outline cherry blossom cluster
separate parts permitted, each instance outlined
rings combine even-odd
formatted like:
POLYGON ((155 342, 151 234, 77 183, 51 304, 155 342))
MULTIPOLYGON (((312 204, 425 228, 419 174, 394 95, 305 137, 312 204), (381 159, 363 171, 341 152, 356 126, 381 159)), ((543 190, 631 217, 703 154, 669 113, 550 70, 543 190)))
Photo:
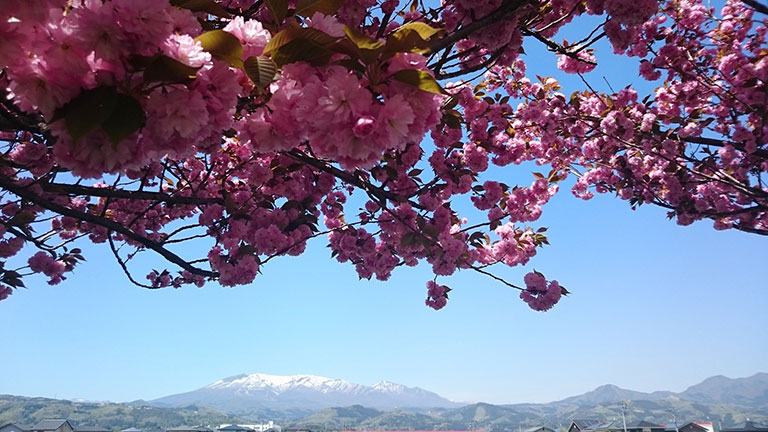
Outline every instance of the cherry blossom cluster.
POLYGON ((631 203, 665 206, 680 225, 711 218, 715 226, 768 235, 768 108, 767 21, 738 0, 729 0, 719 12, 695 0, 559 0, 535 2, 445 0, 438 9, 399 0, 293 1, 215 0, 171 3, 166 0, 7 0, 0 13, 0 300, 5 299, 33 273, 56 285, 85 258, 77 244, 88 241, 109 249, 132 283, 151 289, 218 282, 222 286, 249 285, 277 257, 303 254, 311 239, 326 235, 333 258, 353 265, 360 279, 388 280, 398 267, 428 264, 436 278, 427 283, 426 305, 436 310, 445 307, 450 289, 440 280, 461 270, 478 272, 520 291, 520 298, 534 311, 550 310, 568 291, 536 271, 525 275, 523 287, 494 276, 494 266, 525 266, 548 241, 545 227, 535 226, 563 180, 572 177, 571 193, 586 200, 596 193, 612 193, 631 203), (588 78, 603 54, 593 42, 606 37, 614 54, 637 58, 639 76, 659 86, 646 96, 629 87, 609 95, 578 87, 567 94, 555 78, 529 76, 521 48, 524 37, 534 38, 556 54, 551 66, 588 78), (557 40, 558 30, 583 14, 605 15, 604 23, 576 44, 557 40), (145 278, 134 277, 134 257, 145 252, 159 255, 174 269, 144 269, 145 278), (534 167, 530 182, 509 185, 507 172, 534 167), (487 73, 480 83, 471 81, 477 71, 487 73))
MULTIPOLYGON (((283 67, 281 78, 271 85, 272 96, 267 104, 245 118, 238 127, 241 136, 254 148, 261 151, 283 151, 293 149, 307 142, 317 156, 338 161, 344 169, 370 168, 378 162, 385 151, 403 151, 408 143, 418 143, 429 129, 439 122, 440 96, 417 90, 407 85, 395 82, 378 86, 375 94, 369 83, 342 66, 314 67, 306 63, 294 63, 283 67)), ((402 54, 391 60, 388 69, 390 75, 405 69, 417 70, 426 68, 425 58, 417 54, 402 54)))
POLYGON ((548 283, 544 275, 538 272, 530 272, 523 278, 526 285, 526 289, 522 290, 519 297, 533 309, 539 311, 545 311, 551 309, 561 299, 562 289, 558 282, 553 280, 548 283))

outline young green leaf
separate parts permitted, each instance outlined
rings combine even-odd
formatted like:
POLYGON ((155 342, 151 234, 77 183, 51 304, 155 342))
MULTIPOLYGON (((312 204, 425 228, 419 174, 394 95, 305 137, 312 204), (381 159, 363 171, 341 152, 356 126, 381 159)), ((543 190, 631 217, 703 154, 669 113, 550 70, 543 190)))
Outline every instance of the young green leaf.
POLYGON ((117 103, 117 92, 115 87, 107 86, 96 87, 96 88, 84 91, 78 96, 62 108, 64 115, 65 123, 68 131, 75 142, 87 134, 101 125, 113 112, 117 103))
POLYGON ((344 4, 344 0, 298 0, 296 7, 296 14, 305 17, 311 17, 316 12, 320 12, 326 15, 330 15, 336 12, 344 4))
POLYGON ((232 66, 236 68, 242 68, 242 61, 243 49, 242 45, 237 37, 223 30, 214 30, 203 33, 194 40, 201 42, 203 49, 211 54, 214 58, 228 62, 232 66))
POLYGON ((344 26, 344 31, 349 40, 351 40, 359 49, 372 50, 378 50, 384 47, 384 43, 376 39, 371 38, 363 33, 351 28, 347 26, 344 26))
POLYGON ((445 91, 429 73, 425 71, 412 69, 407 69, 396 72, 393 77, 397 81, 416 87, 424 91, 442 95, 447 93, 445 91))
POLYGON ((144 72, 144 82, 185 83, 196 78, 196 73, 200 68, 191 67, 177 60, 162 54, 159 54, 152 57, 151 61, 146 68, 144 72))
POLYGON ((292 38, 287 42, 274 49, 270 53, 271 57, 278 66, 298 61, 305 61, 317 65, 327 64, 334 52, 331 48, 339 39, 313 28, 300 28, 292 30, 293 34, 286 37, 292 38))
POLYGON ((115 98, 115 106, 110 116, 101 125, 113 144, 116 145, 141 128, 145 122, 145 114, 139 102, 132 96, 125 94, 117 94, 115 98))
POLYGON ((248 76, 256 86, 263 89, 273 82, 277 73, 277 67, 276 63, 267 57, 259 56, 260 57, 251 56, 246 59, 244 63, 244 70, 248 76))
POLYGON ((287 17, 289 5, 288 4, 288 0, 265 0, 267 6, 274 18, 276 23, 279 24, 287 17))
POLYGON ((412 31, 417 33, 422 39, 426 41, 442 31, 441 29, 435 28, 425 23, 421 22, 411 22, 402 26, 395 31, 395 33, 408 31, 412 31))
POLYGON ((302 28, 294 21, 289 21, 285 28, 274 35, 272 37, 263 50, 263 55, 271 54, 273 51, 295 39, 301 35, 302 28))
POLYGON ((230 18, 231 16, 225 9, 213 0, 170 0, 172 5, 180 8, 187 9, 193 12, 205 12, 209 14, 225 18, 230 18))
POLYGON ((408 52, 425 53, 429 52, 429 44, 428 40, 442 31, 432 27, 424 23, 417 22, 413 22, 402 26, 393 33, 388 36, 385 49, 389 52, 408 52))

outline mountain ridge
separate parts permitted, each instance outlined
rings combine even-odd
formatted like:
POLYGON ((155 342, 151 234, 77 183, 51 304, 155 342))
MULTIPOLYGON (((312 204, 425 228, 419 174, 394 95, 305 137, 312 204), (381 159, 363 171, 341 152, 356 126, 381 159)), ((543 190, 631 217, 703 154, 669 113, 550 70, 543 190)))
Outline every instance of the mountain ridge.
POLYGON ((166 396, 146 402, 156 406, 178 407, 194 403, 204 404, 225 411, 239 413, 245 412, 255 407, 273 409, 302 408, 307 409, 320 409, 338 406, 363 405, 367 407, 384 409, 403 408, 449 408, 461 405, 429 391, 416 387, 409 387, 387 381, 381 381, 371 386, 352 383, 344 380, 311 375, 289 375, 285 376, 256 373, 237 375, 216 381, 197 390, 166 396))
MULTIPOLYGON (((96 424, 116 431, 137 425, 147 432, 162 432, 164 427, 194 424, 251 423, 269 419, 288 427, 340 430, 362 429, 369 430, 484 430, 488 432, 513 432, 535 426, 566 427, 571 420, 588 418, 603 421, 620 421, 624 413, 628 423, 644 420, 661 424, 671 424, 673 412, 681 426, 689 421, 714 421, 718 429, 742 423, 747 419, 768 425, 768 374, 762 373, 743 378, 711 377, 679 393, 660 391, 650 393, 636 392, 613 385, 604 385, 584 394, 544 404, 531 403, 504 405, 477 403, 458 407, 379 410, 359 403, 318 409, 303 408, 281 409, 258 406, 242 406, 238 412, 219 410, 202 403, 192 403, 180 408, 158 408, 145 401, 137 401, 127 404, 75 402, 50 399, 0 395, 0 425, 5 422, 34 423, 45 418, 68 418, 82 424, 96 424), (632 399, 628 410, 623 410, 621 401, 627 395, 645 399, 632 399), (720 402, 697 401, 683 397, 716 400, 720 402)), ((322 377, 281 377, 285 389, 291 381, 329 388, 337 386, 361 389, 371 388, 388 389, 395 395, 409 387, 384 381, 370 387, 322 377)), ((215 382, 219 391, 244 379, 249 375, 237 375, 215 382)), ((265 383, 254 377, 250 383, 254 389, 269 390, 265 383)))

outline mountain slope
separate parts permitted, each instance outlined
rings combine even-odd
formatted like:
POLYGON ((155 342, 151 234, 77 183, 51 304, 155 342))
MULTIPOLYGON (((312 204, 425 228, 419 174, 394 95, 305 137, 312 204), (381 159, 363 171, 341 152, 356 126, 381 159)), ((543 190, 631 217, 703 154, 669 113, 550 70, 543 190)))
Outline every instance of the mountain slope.
POLYGON ((309 375, 282 376, 262 374, 236 376, 217 381, 200 389, 189 392, 167 396, 149 402, 157 406, 182 406, 190 404, 203 404, 231 412, 243 412, 258 408, 281 409, 299 408, 306 409, 319 409, 338 406, 363 405, 367 407, 386 409, 399 408, 455 407, 460 405, 431 392, 418 388, 411 388, 384 381, 370 387, 341 380, 309 375))
POLYGON ((560 403, 568 403, 580 405, 590 405, 625 400, 659 400, 675 396, 674 392, 663 391, 659 391, 651 393, 647 393, 624 389, 617 386, 608 384, 604 385, 584 394, 567 398, 557 402, 560 403))
POLYGON ((183 408, 161 408, 142 405, 133 405, 113 403, 86 403, 44 398, 31 398, 18 396, 0 395, 0 425, 10 422, 29 425, 33 425, 45 419, 58 418, 66 418, 78 425, 96 425, 112 430, 121 430, 131 427, 137 427, 146 432, 160 432, 171 426, 232 423, 242 422, 242 419, 222 412, 216 409, 191 405, 183 408))
POLYGON ((720 375, 711 377, 696 385, 690 387, 679 395, 681 398, 696 401, 712 403, 727 403, 750 404, 761 403, 768 404, 768 373, 759 373, 749 377, 732 379, 720 375))
POLYGON ((587 405, 602 404, 627 400, 643 400, 647 401, 674 400, 685 400, 699 402, 752 406, 768 404, 768 373, 759 373, 752 376, 743 378, 729 378, 721 375, 708 378, 680 393, 665 391, 656 391, 652 393, 647 393, 624 389, 610 384, 601 386, 589 392, 561 400, 553 403, 564 404, 587 405))

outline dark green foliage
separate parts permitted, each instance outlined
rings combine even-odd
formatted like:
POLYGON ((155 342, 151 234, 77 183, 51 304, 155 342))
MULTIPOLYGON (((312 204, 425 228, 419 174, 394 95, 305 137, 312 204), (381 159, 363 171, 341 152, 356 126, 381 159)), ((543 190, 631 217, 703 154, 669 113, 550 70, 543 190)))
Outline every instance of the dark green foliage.
POLYGON ((15 396, 0 395, 0 424, 11 422, 27 425, 32 425, 44 419, 61 418, 68 419, 77 425, 97 426, 116 431, 132 427, 136 427, 146 432, 164 431, 167 427, 184 426, 191 426, 203 424, 217 425, 227 423, 244 422, 241 418, 235 417, 212 408, 193 406, 181 408, 159 408, 139 404, 93 403, 85 403, 43 398, 30 398, 15 396))

